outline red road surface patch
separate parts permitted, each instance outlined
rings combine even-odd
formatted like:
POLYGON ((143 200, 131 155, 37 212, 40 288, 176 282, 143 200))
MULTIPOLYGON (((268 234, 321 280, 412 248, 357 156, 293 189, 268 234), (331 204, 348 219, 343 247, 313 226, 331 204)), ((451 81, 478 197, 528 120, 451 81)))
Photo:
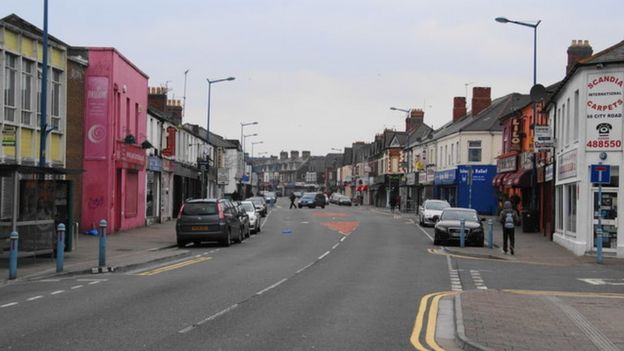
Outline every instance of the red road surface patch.
POLYGON ((351 215, 347 213, 341 212, 332 212, 318 211, 312 214, 317 217, 338 217, 342 218, 346 217, 350 217, 351 215))
POLYGON ((320 224, 328 228, 329 229, 336 231, 343 235, 348 235, 352 233, 358 226, 360 222, 350 221, 348 222, 321 222, 320 224))

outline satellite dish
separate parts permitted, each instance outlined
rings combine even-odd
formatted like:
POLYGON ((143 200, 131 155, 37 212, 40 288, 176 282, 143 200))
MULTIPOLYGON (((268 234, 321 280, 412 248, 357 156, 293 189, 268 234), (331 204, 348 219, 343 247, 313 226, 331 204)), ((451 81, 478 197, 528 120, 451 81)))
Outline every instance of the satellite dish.
POLYGON ((546 95, 546 90, 544 86, 540 84, 536 84, 531 88, 530 93, 530 97, 532 102, 538 102, 544 99, 546 95))

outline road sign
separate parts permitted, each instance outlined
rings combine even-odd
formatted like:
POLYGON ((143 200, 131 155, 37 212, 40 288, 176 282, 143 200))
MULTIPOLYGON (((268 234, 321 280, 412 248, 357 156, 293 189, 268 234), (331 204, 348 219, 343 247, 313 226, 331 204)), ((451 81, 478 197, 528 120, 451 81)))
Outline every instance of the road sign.
POLYGON ((591 182, 595 184, 610 184, 610 165, 595 164, 591 166, 591 182))

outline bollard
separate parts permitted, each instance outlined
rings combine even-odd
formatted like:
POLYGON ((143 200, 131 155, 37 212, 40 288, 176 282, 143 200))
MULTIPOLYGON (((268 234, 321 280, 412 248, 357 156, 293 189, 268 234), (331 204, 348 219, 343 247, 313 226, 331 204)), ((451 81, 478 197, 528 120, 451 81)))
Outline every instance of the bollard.
POLYGON ((603 242, 602 229, 600 226, 596 228, 596 251, 597 263, 602 265, 603 261, 603 249, 602 251, 603 242))
POLYGON ((101 267, 105 267, 106 265, 106 235, 107 221, 103 218, 99 223, 100 230, 99 247, 99 266, 101 267))
POLYGON ((56 272, 58 273, 63 271, 64 261, 64 246, 65 226, 63 223, 59 223, 57 227, 57 241, 56 252, 56 272))
POLYGON ((487 223, 488 225, 488 240, 489 244, 488 245, 489 249, 492 249, 493 247, 493 221, 492 219, 488 219, 487 223))
POLYGON ((18 248, 18 242, 19 236, 17 232, 13 231, 10 235, 10 246, 9 269, 9 279, 11 280, 16 279, 17 264, 18 248))
POLYGON ((460 247, 462 247, 462 249, 465 245, 465 219, 461 219, 460 222, 460 247))

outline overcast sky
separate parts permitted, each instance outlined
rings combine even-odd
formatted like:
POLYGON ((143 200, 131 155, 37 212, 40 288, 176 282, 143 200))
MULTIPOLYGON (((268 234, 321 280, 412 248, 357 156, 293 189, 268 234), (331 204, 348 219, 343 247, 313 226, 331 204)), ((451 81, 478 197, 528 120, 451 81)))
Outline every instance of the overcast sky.
MULTIPOLYGON (((250 141, 264 142, 253 147, 256 157, 261 151, 276 155, 282 150, 309 150, 316 155, 323 155, 335 148, 341 149, 356 141, 369 141, 386 127, 404 131, 404 113, 388 110, 392 107, 425 109, 425 123, 437 128, 451 119, 453 97, 465 95, 474 86, 491 86, 493 99, 513 92, 528 93, 532 84, 532 56, 533 32, 532 28, 494 22, 494 18, 502 16, 521 21, 543 20, 538 29, 538 82, 548 86, 564 77, 568 46, 573 39, 589 40, 595 53, 623 40, 623 0, 507 1, 328 0, 106 0, 49 0, 49 32, 70 45, 115 47, 150 76, 150 86, 168 86, 171 97, 182 99, 184 92, 184 71, 188 69, 186 122, 206 125, 207 93, 206 77, 212 80, 232 76, 237 80, 212 85, 211 131, 229 138, 240 138, 240 122, 258 121, 260 125, 245 127, 245 134, 258 133, 257 137, 247 139, 247 150, 251 150, 250 141)), ((0 15, 16 14, 39 27, 43 28, 43 0, 0 0, 0 15)))

